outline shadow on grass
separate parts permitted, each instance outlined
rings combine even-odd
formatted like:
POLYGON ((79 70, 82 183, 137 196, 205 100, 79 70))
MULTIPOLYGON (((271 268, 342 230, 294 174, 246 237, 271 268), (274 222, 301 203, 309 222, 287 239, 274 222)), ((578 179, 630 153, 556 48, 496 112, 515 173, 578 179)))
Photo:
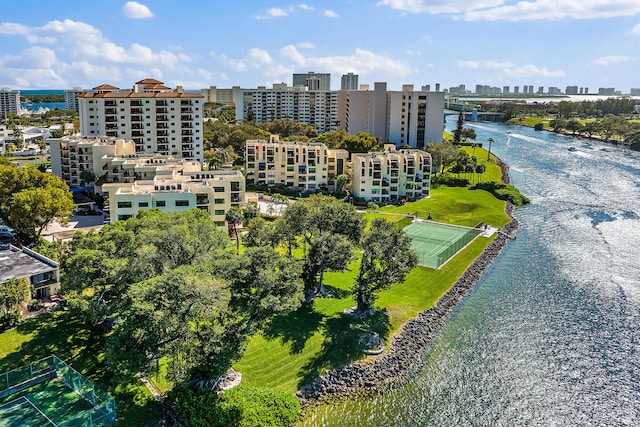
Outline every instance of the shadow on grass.
POLYGON ((306 342, 320 327, 326 316, 314 310, 313 304, 304 304, 297 310, 288 314, 275 317, 264 330, 264 336, 270 339, 281 338, 283 342, 291 344, 291 353, 294 354, 300 353, 304 348, 306 342))
POLYGON ((15 351, 6 355, 0 362, 0 372, 10 370, 48 356, 54 354, 91 380, 99 387, 116 398, 118 419, 121 426, 136 426, 153 425, 160 417, 160 411, 156 403, 144 385, 136 378, 132 378, 118 385, 114 384, 112 373, 108 371, 104 353, 105 334, 99 326, 93 326, 85 322, 83 318, 72 311, 58 311, 50 313, 44 313, 26 320, 14 330, 0 334, 0 347, 4 334, 13 333, 12 339, 23 341, 15 351))
POLYGON ((325 324, 325 340, 318 355, 302 368, 303 378, 298 387, 307 385, 327 370, 341 366, 353 361, 364 357, 363 348, 358 341, 361 335, 371 331, 376 332, 387 342, 392 327, 386 311, 379 310, 372 316, 365 319, 356 319, 343 314, 327 320, 325 324))
POLYGON ((349 289, 345 289, 337 287, 330 285, 324 284, 324 287, 327 293, 331 294, 333 298, 342 299, 348 297, 352 295, 352 293, 349 289))

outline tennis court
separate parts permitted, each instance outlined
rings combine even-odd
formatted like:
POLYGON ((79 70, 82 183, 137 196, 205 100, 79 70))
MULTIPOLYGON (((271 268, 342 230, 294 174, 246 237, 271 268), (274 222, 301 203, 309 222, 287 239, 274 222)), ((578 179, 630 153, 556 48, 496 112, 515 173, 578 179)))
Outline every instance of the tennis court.
POLYGON ((50 356, 0 375, 5 381, 6 388, 0 387, 0 409, 0 427, 29 426, 41 427, 62 426, 108 427, 116 423, 115 404, 114 399, 94 386, 92 382, 55 356, 50 356))
POLYGON ((417 251, 419 255, 419 264, 425 266, 433 268, 438 268, 483 231, 478 228, 472 228, 425 221, 415 221, 403 229, 412 239, 411 247, 417 251))

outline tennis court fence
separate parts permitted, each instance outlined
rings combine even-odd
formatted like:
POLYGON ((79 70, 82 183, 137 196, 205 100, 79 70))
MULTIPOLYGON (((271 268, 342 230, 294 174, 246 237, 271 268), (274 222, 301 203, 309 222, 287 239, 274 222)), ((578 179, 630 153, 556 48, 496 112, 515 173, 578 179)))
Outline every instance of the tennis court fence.
POLYGON ((116 408, 115 399, 107 393, 101 390, 92 382, 55 355, 47 357, 10 371, 0 374, 0 386, 4 386, 0 391, 0 397, 5 397, 19 392, 37 384, 56 378, 70 388, 81 398, 88 402, 93 407, 54 425, 69 427, 73 426, 106 427, 113 425, 116 421, 116 408))

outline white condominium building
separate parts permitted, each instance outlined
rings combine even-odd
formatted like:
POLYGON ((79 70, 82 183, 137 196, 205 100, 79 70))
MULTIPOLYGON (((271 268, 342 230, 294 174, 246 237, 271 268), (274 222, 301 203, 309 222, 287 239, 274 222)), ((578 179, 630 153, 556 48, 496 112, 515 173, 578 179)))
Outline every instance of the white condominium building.
POLYGON ((247 173, 247 183, 261 185, 282 185, 294 188, 300 191, 314 191, 322 186, 333 185, 334 177, 347 172, 348 151, 344 150, 329 150, 323 143, 313 142, 302 142, 280 141, 278 135, 271 135, 269 140, 247 140, 245 146, 245 166, 247 173))
POLYGON ((136 154, 152 154, 156 153, 201 162, 203 158, 203 134, 202 127, 204 111, 204 98, 201 94, 185 92, 180 88, 174 90, 166 86, 162 82, 152 79, 144 79, 135 84, 133 90, 124 90, 108 85, 102 85, 94 88, 89 92, 78 95, 81 136, 109 136, 133 140, 136 154))
POLYGON ((313 126, 320 132, 337 130, 338 120, 337 112, 338 106, 338 91, 322 90, 310 90, 303 86, 290 87, 283 83, 281 84, 274 84, 272 89, 261 87, 250 90, 246 89, 242 90, 242 96, 236 94, 236 116, 239 120, 246 119, 252 114, 256 122, 263 122, 286 118, 313 126))
POLYGON ((0 119, 4 119, 7 117, 7 113, 11 113, 18 114, 20 106, 20 91, 12 90, 7 87, 2 87, 4 88, 0 88, 0 119))
POLYGON ((49 139, 51 153, 52 173, 59 176, 72 188, 94 185, 81 181, 81 174, 83 170, 90 170, 105 183, 132 183, 136 180, 148 180, 153 179, 159 170, 200 171, 200 163, 159 154, 136 154, 135 144, 132 140, 117 139, 113 137, 65 137, 49 139))
POLYGON ((398 149, 392 144, 384 144, 384 152, 352 153, 351 160, 351 191, 353 196, 362 198, 369 201, 388 203, 395 203, 403 199, 410 200, 430 197, 430 177, 432 161, 430 154, 425 151, 413 149, 398 149))
POLYGON ((153 208, 157 208, 167 213, 181 211, 195 208, 206 210, 214 222, 220 227, 227 227, 225 217, 226 213, 232 206, 239 206, 244 203, 245 195, 245 179, 241 172, 236 170, 224 171, 196 171, 180 173, 174 170, 165 174, 159 173, 151 180, 142 180, 127 184, 117 183, 106 184, 102 187, 108 194, 110 221, 124 220, 136 216, 139 211, 153 208))

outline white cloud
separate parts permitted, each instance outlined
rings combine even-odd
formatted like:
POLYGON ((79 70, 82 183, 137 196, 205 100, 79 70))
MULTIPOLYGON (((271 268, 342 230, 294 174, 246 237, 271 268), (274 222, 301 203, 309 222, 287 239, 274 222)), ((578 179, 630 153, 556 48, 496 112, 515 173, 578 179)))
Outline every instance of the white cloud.
POLYGON ((456 14, 468 11, 500 6, 505 2, 502 0, 469 0, 465 1, 453 0, 382 0, 377 3, 378 6, 387 6, 397 10, 403 11, 416 14, 422 13, 437 14, 456 14))
POLYGON ((622 16, 631 16, 640 13, 640 0, 531 0, 527 1, 501 0, 471 0, 463 2, 458 0, 382 0, 377 3, 378 6, 387 6, 394 9, 416 14, 422 13, 439 14, 449 14, 456 18, 470 21, 481 20, 495 21, 502 20, 512 21, 535 20, 564 19, 585 19, 608 18, 622 16))
POLYGON ((150 48, 137 43, 133 43, 127 47, 117 45, 104 37, 101 31, 90 25, 83 22, 66 19, 62 21, 56 20, 39 27, 24 27, 17 24, 0 24, 0 31, 12 31, 11 34, 24 36, 29 43, 36 44, 45 44, 51 46, 56 52, 63 53, 73 58, 84 59, 91 59, 99 62, 128 63, 142 65, 158 65, 168 68, 173 68, 181 62, 190 62, 190 57, 183 53, 176 54, 168 50, 154 51, 150 48))
POLYGON ((303 10, 310 11, 312 11, 316 9, 312 6, 305 4, 299 4, 298 7, 303 10))
POLYGON ((0 24, 0 34, 15 35, 27 35, 30 30, 27 26, 21 24, 15 23, 5 22, 0 24))
POLYGON ((407 62, 362 49, 356 49, 351 55, 337 56, 312 56, 293 45, 287 45, 274 52, 270 52, 257 48, 251 49, 246 57, 237 59, 230 59, 227 55, 211 53, 212 57, 220 63, 227 66, 235 71, 261 70, 262 76, 271 82, 288 81, 294 71, 304 69, 315 69, 338 75, 350 72, 367 75, 402 77, 410 74, 416 71, 407 62))
POLYGON ((140 3, 133 1, 129 1, 122 7, 122 11, 125 16, 129 18, 138 19, 145 19, 152 18, 154 15, 148 7, 140 3))
POLYGON ((267 9, 266 13, 258 15, 255 16, 256 19, 267 19, 283 17, 287 17, 291 13, 291 9, 287 10, 280 8, 270 8, 268 9, 267 9))
POLYGON ((631 32, 633 35, 640 36, 640 23, 633 28, 631 32))
POLYGON ((313 44, 314 43, 309 42, 303 42, 297 44, 297 47, 307 49, 313 49, 317 47, 313 44))
POLYGON ((325 17, 332 18, 338 18, 339 16, 337 13, 331 10, 325 10, 323 14, 325 17))
POLYGON ((618 55, 611 55, 598 58, 594 61, 595 64, 600 65, 607 66, 611 64, 618 63, 625 63, 637 60, 633 57, 618 55))
POLYGON ((562 70, 550 70, 545 67, 541 67, 530 64, 520 65, 509 62, 503 62, 486 60, 484 61, 458 61, 457 64, 459 68, 480 69, 485 69, 500 72, 505 76, 513 78, 532 77, 565 77, 566 73, 562 70))

